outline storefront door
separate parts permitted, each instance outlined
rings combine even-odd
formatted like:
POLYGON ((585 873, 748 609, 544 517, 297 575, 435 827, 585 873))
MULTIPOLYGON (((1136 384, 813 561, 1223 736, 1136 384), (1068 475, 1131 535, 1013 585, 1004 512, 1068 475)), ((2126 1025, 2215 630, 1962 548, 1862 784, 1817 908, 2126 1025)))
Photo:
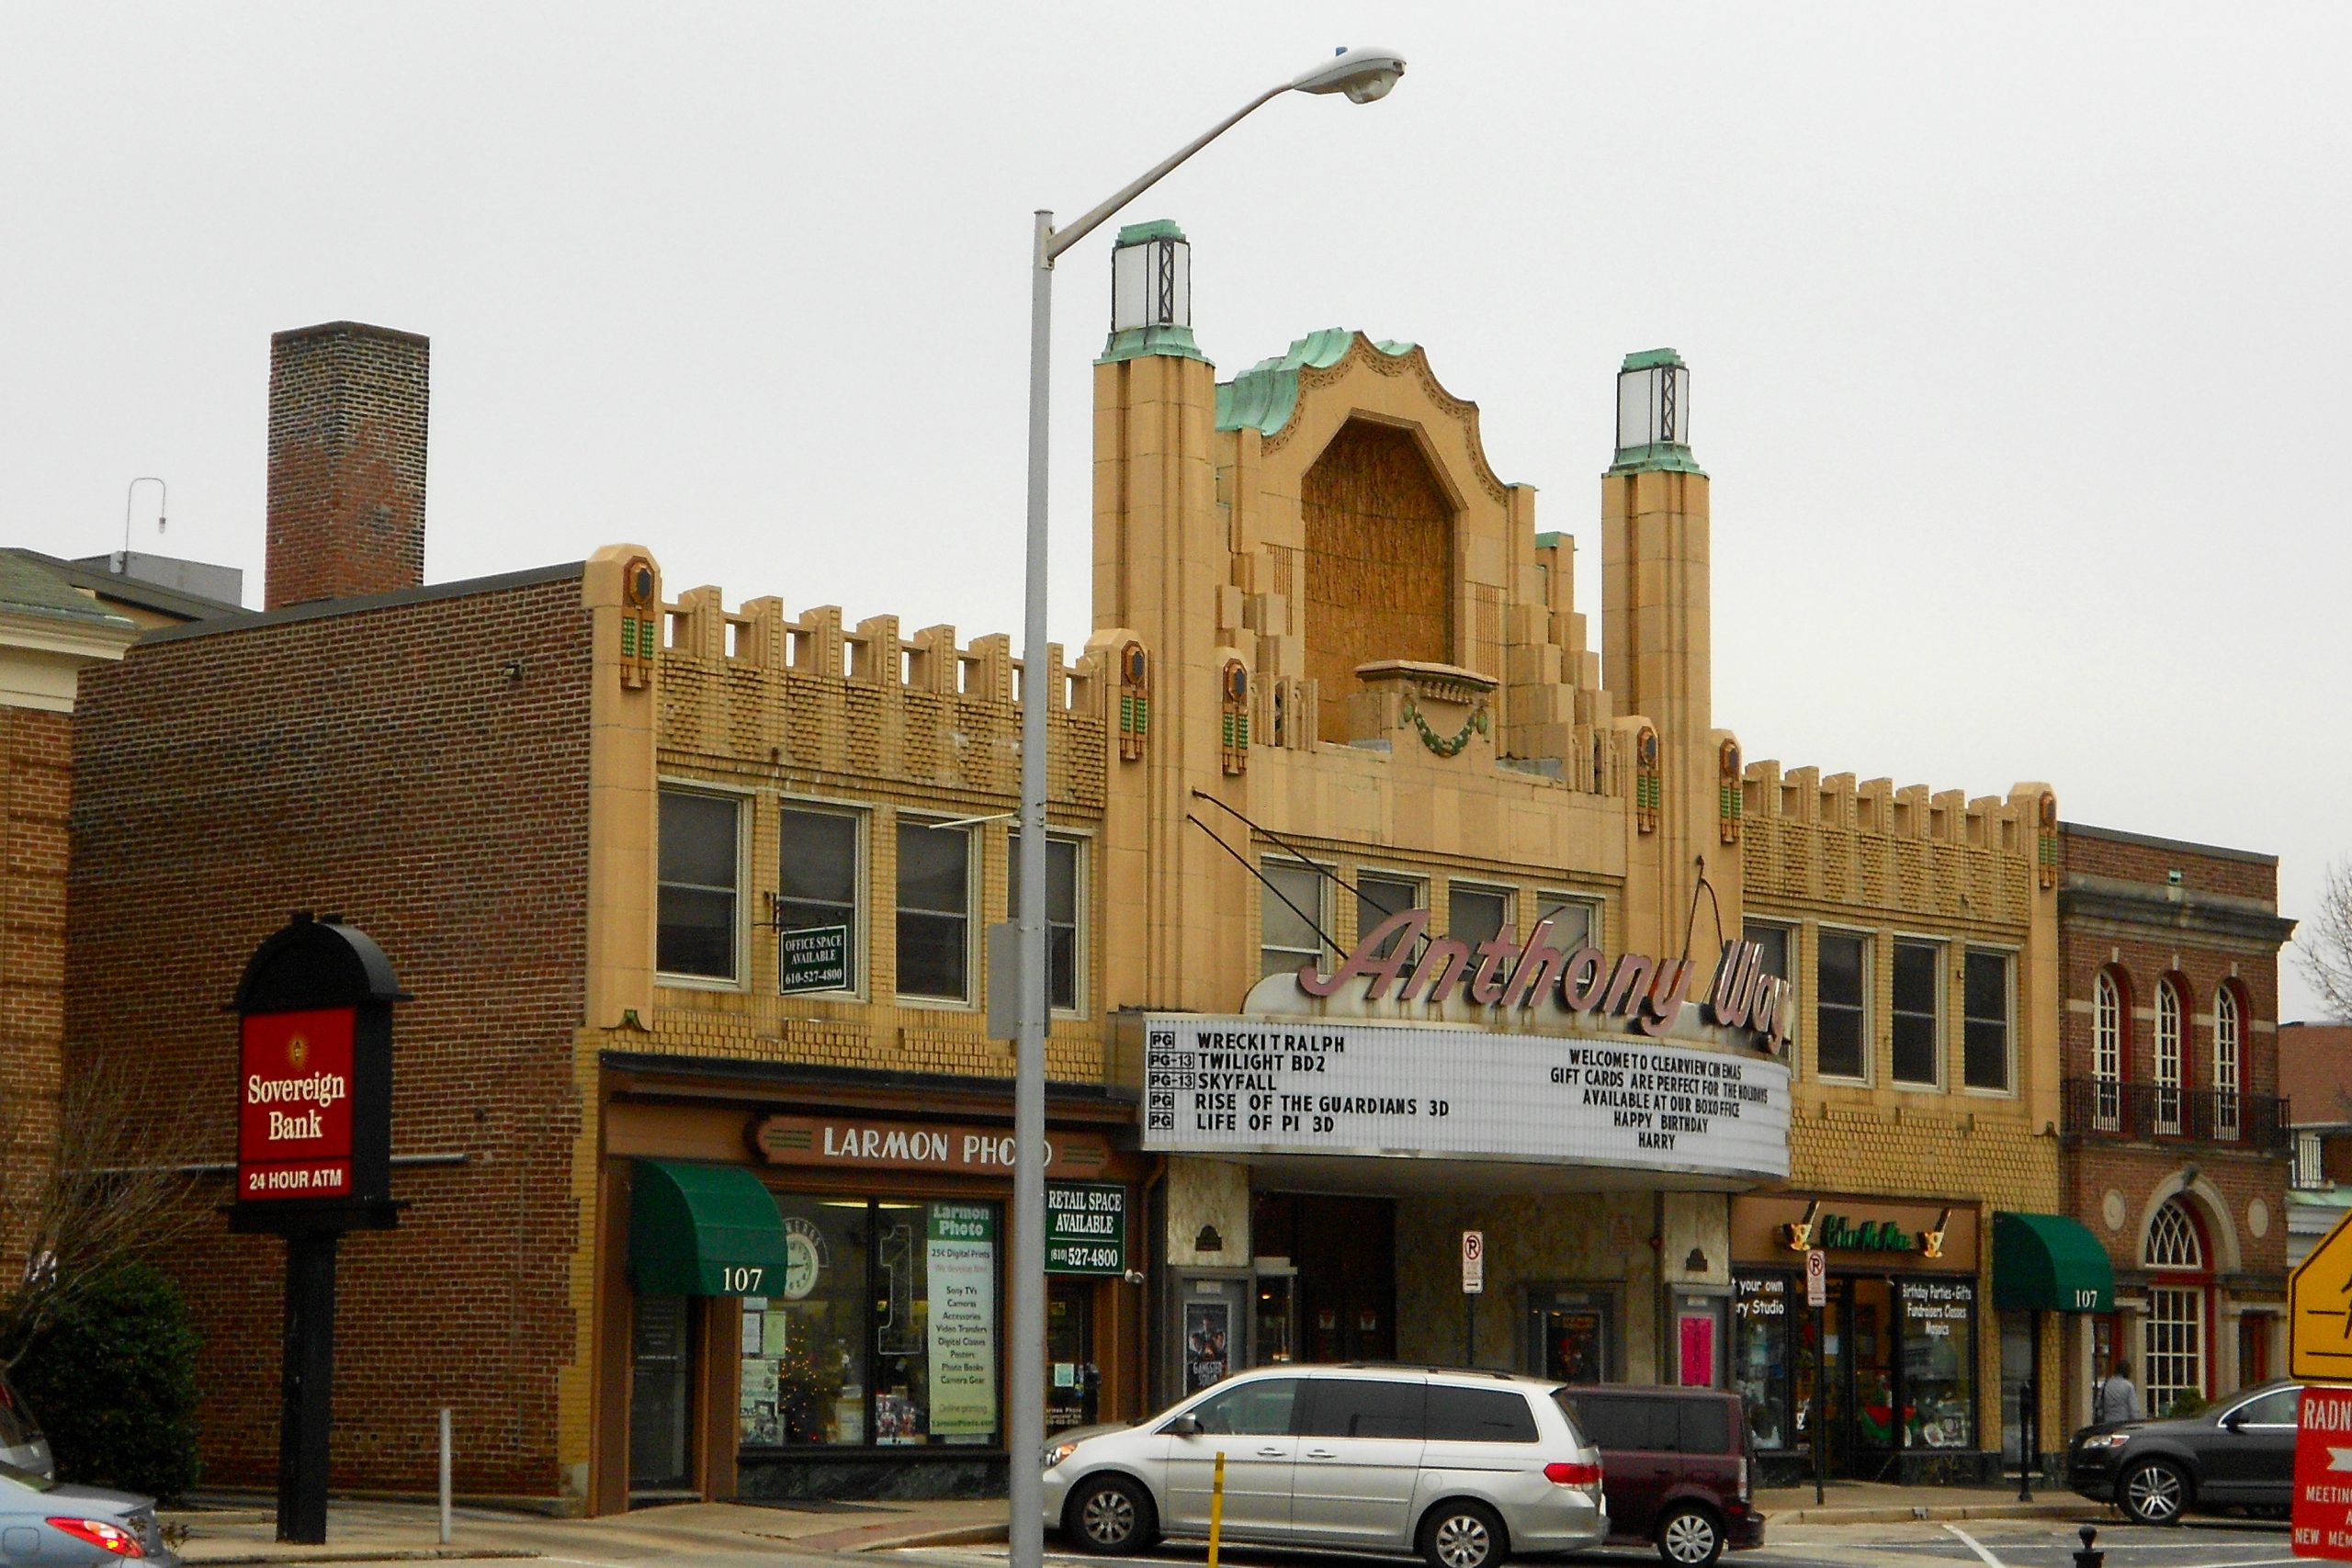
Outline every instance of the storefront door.
POLYGON ((1900 1433, 1894 1289, 1890 1279, 1862 1277, 1832 1280, 1825 1315, 1826 1371, 1825 1428, 1829 1472, 1842 1477, 1877 1481, 1891 1478, 1900 1433))
POLYGON ((1395 1203, 1387 1198, 1260 1192, 1253 1201, 1253 1247, 1260 1256, 1285 1258, 1294 1270, 1297 1358, 1310 1362, 1395 1359, 1395 1203))
POLYGON ((629 1416, 629 1492, 633 1497, 688 1491, 693 1482, 689 1437, 691 1411, 691 1318, 689 1298, 675 1295, 637 1296, 632 1334, 632 1374, 629 1416))
POLYGON ((1048 1280, 1047 1341, 1048 1382, 1046 1427, 1048 1434, 1097 1423, 1100 1371, 1095 1359, 1092 1308, 1096 1287, 1093 1279, 1057 1276, 1048 1280))

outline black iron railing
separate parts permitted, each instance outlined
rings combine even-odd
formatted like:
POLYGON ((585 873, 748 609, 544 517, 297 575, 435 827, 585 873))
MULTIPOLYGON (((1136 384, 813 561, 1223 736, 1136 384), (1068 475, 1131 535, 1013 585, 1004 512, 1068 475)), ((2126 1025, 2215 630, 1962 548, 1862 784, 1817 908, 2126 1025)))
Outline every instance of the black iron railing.
POLYGON ((2287 1153, 2290 1146, 2287 1100, 2279 1096, 2072 1077, 2063 1081, 2064 1132, 2068 1135, 2212 1144, 2273 1153, 2287 1153))

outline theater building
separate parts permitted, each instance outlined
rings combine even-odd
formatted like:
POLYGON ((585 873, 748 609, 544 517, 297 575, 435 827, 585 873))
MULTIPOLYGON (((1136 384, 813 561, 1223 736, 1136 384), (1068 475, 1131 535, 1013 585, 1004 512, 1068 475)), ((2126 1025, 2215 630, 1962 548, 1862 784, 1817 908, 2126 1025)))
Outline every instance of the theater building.
MULTIPOLYGON (((1153 223, 1120 233, 1112 329, 1095 369, 1092 632, 1078 656, 1025 671, 1006 639, 664 583, 658 544, 583 547, 585 560, 447 585, 423 582, 425 343, 342 322, 273 342, 268 606, 257 616, 159 629, 85 682, 76 736, 68 1048, 140 1053, 154 1103, 232 1147, 233 1032, 220 1009, 251 947, 296 908, 338 912, 380 943, 413 999, 396 1013, 393 1162, 402 1224, 344 1248, 334 1474, 339 1486, 427 1489, 434 1409, 455 1408, 459 1490, 602 1513, 676 1498, 963 1494, 1001 1485, 1009 1402, 1042 1398, 1056 1427, 1130 1416, 1242 1365, 1385 1357, 1743 1391, 1759 1442, 1791 1465, 1812 1420, 1814 1345, 1840 1473, 1981 1476, 2003 1447, 2003 1217, 2060 1215, 2053 801, 2039 784, 1973 800, 1748 762, 1712 709, 1710 486, 1689 441, 1690 371, 1670 350, 1631 355, 1616 375, 1617 428, 1513 465, 1599 468, 1600 628, 1576 596, 1574 538, 1539 526, 1532 488, 1502 479, 1466 402, 1415 345, 1323 331, 1222 382, 1192 335, 1182 235, 1153 223), (990 1022, 987 929, 1007 918, 1023 682, 1046 682, 1049 723, 1049 1386, 1005 1384, 1012 1059, 990 1022), (1815 1339, 1802 1307, 1797 1233, 1829 1250, 1833 1302, 1815 1339), (1466 1232, 1482 1235, 1483 1291, 1464 1292, 1466 1232)), ((171 1258, 203 1325, 207 1478, 258 1483, 274 1469, 278 1261, 270 1243, 207 1227, 171 1258)))

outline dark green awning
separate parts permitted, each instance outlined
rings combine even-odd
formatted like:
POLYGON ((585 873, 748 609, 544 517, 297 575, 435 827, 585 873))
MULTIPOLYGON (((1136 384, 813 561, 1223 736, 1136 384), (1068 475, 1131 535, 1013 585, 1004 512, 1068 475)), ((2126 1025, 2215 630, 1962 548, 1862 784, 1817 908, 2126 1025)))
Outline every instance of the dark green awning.
POLYGON ((642 1294, 716 1296, 764 1295, 782 1292, 786 1263, 786 1237, 774 1197, 751 1170, 741 1168, 639 1158, 634 1165, 628 1256, 636 1290, 642 1294))
POLYGON ((2072 1218, 2052 1214, 1996 1212, 1993 1217, 1993 1297, 1996 1310, 2109 1313, 2114 1310, 2113 1271, 2106 1250, 2085 1226, 2072 1218))

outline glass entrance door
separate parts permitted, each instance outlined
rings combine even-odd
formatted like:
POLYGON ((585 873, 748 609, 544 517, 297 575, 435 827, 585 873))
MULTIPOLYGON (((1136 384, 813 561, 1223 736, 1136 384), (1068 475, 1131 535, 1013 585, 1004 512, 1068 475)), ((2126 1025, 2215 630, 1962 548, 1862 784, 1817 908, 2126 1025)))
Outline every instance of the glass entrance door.
POLYGON ((629 1490, 633 1495, 683 1492, 692 1485, 689 1425, 691 1411, 690 1300, 684 1296, 637 1296, 632 1333, 632 1379, 629 1412, 629 1490))
POLYGON ((1096 1424, 1100 1373, 1094 1357, 1092 1311, 1096 1285, 1092 1279, 1055 1276, 1048 1282, 1047 1320, 1048 1382, 1046 1423, 1048 1434, 1096 1424))

